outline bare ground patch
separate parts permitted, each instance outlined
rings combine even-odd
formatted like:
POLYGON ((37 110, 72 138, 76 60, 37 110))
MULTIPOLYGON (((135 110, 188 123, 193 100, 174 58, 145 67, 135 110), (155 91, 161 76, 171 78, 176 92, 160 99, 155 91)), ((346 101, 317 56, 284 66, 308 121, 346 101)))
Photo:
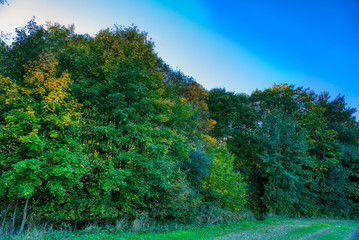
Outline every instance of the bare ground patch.
POLYGON ((344 240, 359 240, 359 226, 352 232, 354 233, 350 234, 350 236, 346 239, 344 240))
POLYGON ((309 240, 316 237, 329 231, 333 229, 333 227, 330 227, 320 230, 313 234, 309 236, 298 239, 300 240, 309 240))
MULTIPOLYGON (((299 229, 316 224, 324 222, 334 222, 337 220, 322 220, 294 220, 280 221, 276 223, 269 225, 266 224, 253 227, 254 228, 243 228, 243 230, 237 233, 233 233, 228 235, 215 238, 217 240, 235 240, 239 239, 248 240, 262 240, 269 239, 273 240, 276 239, 280 240, 285 239, 294 239, 290 233, 298 229, 299 229)), ((329 231, 333 229, 333 227, 327 227, 329 228, 322 229, 308 236, 301 238, 301 240, 308 240, 316 237, 329 231)), ((356 238, 351 239, 349 240, 353 240, 356 238)))

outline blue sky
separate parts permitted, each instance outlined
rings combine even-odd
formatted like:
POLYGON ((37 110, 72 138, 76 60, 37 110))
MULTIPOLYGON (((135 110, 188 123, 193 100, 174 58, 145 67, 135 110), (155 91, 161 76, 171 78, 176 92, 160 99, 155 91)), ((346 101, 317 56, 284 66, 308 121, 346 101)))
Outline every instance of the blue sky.
POLYGON ((111 27, 115 24, 126 26, 133 24, 146 31, 155 43, 159 56, 172 66, 193 77, 207 89, 223 87, 230 91, 250 93, 257 88, 262 89, 270 87, 275 83, 288 83, 311 88, 318 93, 325 90, 330 92, 333 97, 340 93, 344 94, 350 107, 359 108, 359 15, 359 0, 329 0, 325 1, 301 0, 274 0, 270 1, 262 0, 180 0, 104 0, 100 1, 90 0, 8 0, 10 6, 0 5, 0 29, 4 32, 13 32, 16 27, 24 26, 34 15, 40 25, 47 21, 58 22, 63 25, 74 24, 78 33, 96 34, 100 29, 111 27))

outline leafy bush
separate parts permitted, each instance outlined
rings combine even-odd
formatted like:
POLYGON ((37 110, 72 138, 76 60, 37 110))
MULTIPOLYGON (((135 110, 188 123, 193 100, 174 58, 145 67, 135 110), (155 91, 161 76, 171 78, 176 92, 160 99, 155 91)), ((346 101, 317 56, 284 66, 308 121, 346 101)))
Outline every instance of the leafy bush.
POLYGON ((234 161, 234 156, 232 155, 224 144, 219 145, 211 147, 210 151, 214 158, 213 164, 209 168, 209 173, 206 177, 205 181, 204 186, 207 190, 208 196, 208 201, 217 203, 219 206, 236 210, 242 209, 246 203, 246 184, 238 171, 235 171, 233 163, 234 161))

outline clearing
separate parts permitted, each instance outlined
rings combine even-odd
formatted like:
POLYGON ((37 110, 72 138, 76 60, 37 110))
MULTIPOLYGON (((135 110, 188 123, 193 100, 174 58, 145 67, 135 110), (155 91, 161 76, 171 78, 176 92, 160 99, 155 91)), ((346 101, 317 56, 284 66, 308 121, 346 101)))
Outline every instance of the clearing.
POLYGON ((158 239, 171 240, 195 240, 199 239, 208 240, 270 240, 326 240, 359 240, 359 221, 319 219, 269 219, 262 221, 243 221, 233 224, 223 224, 197 228, 190 228, 182 230, 178 230, 169 232, 151 233, 112 233, 108 231, 101 231, 91 234, 83 232, 71 233, 67 233, 56 231, 34 238, 30 237, 26 239, 53 239, 100 240, 104 239, 109 240, 154 240, 158 239))

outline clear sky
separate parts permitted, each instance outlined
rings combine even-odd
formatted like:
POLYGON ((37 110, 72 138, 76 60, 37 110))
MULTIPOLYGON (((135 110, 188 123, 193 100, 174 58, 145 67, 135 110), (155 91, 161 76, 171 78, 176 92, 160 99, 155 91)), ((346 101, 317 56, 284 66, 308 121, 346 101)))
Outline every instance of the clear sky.
POLYGON ((325 90, 330 92, 333 97, 340 93, 344 94, 349 106, 359 108, 359 0, 353 0, 237 0, 84 0, 8 0, 9 5, 0 5, 0 30, 5 33, 13 32, 15 28, 23 26, 34 16, 39 24, 43 24, 47 21, 56 22, 64 25, 75 24, 76 32, 94 35, 101 29, 111 27, 115 24, 126 26, 133 24, 146 31, 155 43, 158 54, 170 65, 193 77, 207 89, 222 87, 230 91, 250 93, 257 88, 262 89, 270 87, 275 83, 288 83, 311 88, 318 93, 325 90))

